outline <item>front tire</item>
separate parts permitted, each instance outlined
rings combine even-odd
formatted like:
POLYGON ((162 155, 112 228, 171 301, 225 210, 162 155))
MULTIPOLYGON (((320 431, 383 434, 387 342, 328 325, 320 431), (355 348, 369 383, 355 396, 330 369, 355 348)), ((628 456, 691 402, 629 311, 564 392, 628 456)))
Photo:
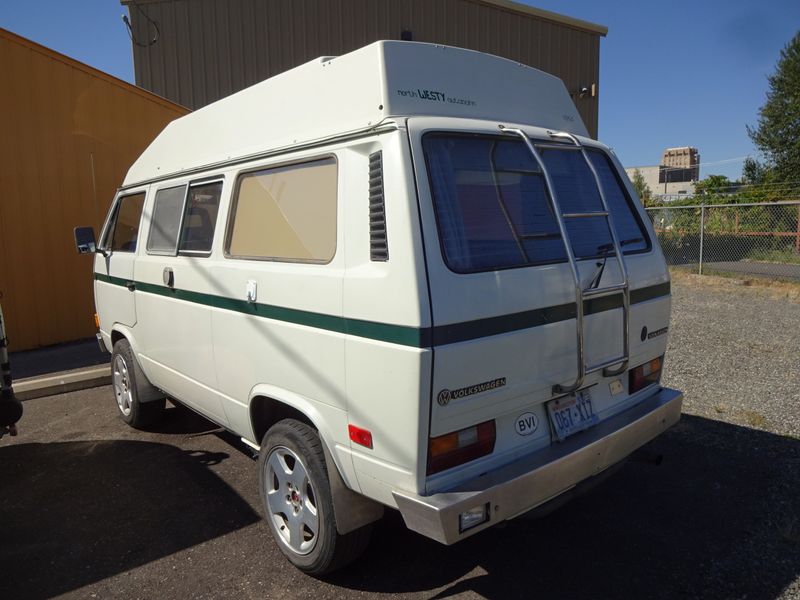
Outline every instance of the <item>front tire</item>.
POLYGON ((354 561, 365 550, 372 528, 368 525, 345 535, 337 532, 327 468, 322 443, 317 433, 309 426, 296 420, 286 419, 273 426, 264 436, 258 460, 260 492, 267 520, 278 547, 290 562, 303 572, 318 576, 332 572, 354 561))
POLYGON ((166 399, 162 397, 150 400, 154 394, 160 395, 145 377, 136 361, 131 347, 128 341, 123 338, 114 343, 111 362, 112 372, 112 387, 121 419, 133 428, 144 428, 154 423, 162 416, 165 406, 166 399))

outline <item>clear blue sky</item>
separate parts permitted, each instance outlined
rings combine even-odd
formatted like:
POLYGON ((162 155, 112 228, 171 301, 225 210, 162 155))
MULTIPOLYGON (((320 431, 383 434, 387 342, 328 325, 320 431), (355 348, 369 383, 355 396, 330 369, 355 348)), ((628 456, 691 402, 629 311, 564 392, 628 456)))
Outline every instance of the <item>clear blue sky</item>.
MULTIPOLYGON (((644 0, 531 0, 528 4, 608 26, 609 34, 601 40, 600 106, 600 139, 615 148, 623 163, 630 166, 657 164, 665 147, 691 145, 699 147, 702 163, 714 163, 755 153, 744 126, 755 123, 767 89, 766 77, 773 69, 780 50, 800 27, 800 0, 673 0, 669 3, 644 0)), ((131 44, 121 17, 126 11, 116 0, 1 0, 0 5, 0 26, 128 81, 133 81, 131 44)), ((741 171, 741 160, 704 166, 703 176, 712 173, 738 177, 741 171)))

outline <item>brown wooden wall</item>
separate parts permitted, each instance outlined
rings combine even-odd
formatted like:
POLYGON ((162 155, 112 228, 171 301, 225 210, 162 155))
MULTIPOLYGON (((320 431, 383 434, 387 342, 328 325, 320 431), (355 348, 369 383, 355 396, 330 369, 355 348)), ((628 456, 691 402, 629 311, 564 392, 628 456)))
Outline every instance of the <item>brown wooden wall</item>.
MULTIPOLYGON (((317 57, 342 55, 377 40, 399 39, 403 30, 411 31, 414 40, 468 48, 508 58, 553 74, 563 79, 591 135, 597 138, 598 124, 600 38, 606 34, 607 28, 505 0, 120 0, 129 9, 134 36, 142 45, 133 45, 136 84, 186 106, 195 109, 317 57), (580 87, 596 85, 596 95, 579 96, 580 87), (157 41, 150 43, 155 35, 154 22, 158 28, 157 41)), ((326 90, 321 93, 345 93, 346 90, 326 90)))
POLYGON ((132 162, 168 122, 189 111, 184 108, 0 28, 0 214, 0 298, 7 323, 11 352, 83 338, 94 335, 91 257, 78 255, 73 244, 73 227, 92 224, 98 232, 116 190, 132 162))

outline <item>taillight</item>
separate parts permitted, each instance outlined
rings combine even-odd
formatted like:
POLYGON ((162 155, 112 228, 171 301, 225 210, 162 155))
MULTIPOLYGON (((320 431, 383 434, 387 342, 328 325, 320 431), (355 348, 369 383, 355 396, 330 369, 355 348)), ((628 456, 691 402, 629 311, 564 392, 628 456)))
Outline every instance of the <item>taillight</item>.
POLYGON ((430 475, 470 461, 489 454, 493 451, 496 437, 496 429, 494 419, 483 423, 441 436, 430 438, 428 453, 427 474, 430 475))
POLYGON ((660 379, 663 361, 663 357, 658 357, 629 371, 629 394, 632 394, 653 383, 657 383, 660 379))

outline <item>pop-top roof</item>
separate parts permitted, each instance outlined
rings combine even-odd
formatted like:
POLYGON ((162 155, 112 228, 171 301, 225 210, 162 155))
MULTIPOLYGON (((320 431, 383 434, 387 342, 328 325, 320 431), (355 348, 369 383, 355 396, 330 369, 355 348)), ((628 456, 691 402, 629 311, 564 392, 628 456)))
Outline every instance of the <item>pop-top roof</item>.
POLYGON ((171 122, 131 167, 124 182, 126 186, 236 159, 367 129, 387 120, 410 116, 437 116, 493 120, 499 123, 526 124, 561 130, 584 136, 589 135, 562 81, 539 70, 505 59, 475 51, 418 42, 380 41, 339 57, 322 57, 259 83, 171 122))

